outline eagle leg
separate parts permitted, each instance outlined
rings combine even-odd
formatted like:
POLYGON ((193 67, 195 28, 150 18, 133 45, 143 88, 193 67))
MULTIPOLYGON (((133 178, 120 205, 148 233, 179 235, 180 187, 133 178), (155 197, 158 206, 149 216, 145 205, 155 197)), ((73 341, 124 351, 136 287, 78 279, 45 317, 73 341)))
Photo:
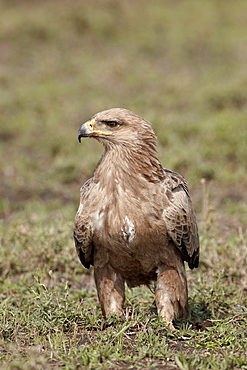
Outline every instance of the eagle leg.
POLYGON ((158 314, 167 324, 168 330, 175 331, 172 321, 177 318, 186 317, 188 313, 188 294, 187 285, 186 274, 183 261, 176 266, 176 268, 165 265, 161 265, 158 269, 157 283, 156 292, 156 303, 158 314))
POLYGON ((123 308, 125 297, 125 293, 124 280, 122 276, 118 273, 114 271, 110 265, 106 265, 103 267, 95 267, 94 272, 95 281, 99 300, 101 306, 102 314, 106 317, 114 313, 121 317, 124 317, 123 308))

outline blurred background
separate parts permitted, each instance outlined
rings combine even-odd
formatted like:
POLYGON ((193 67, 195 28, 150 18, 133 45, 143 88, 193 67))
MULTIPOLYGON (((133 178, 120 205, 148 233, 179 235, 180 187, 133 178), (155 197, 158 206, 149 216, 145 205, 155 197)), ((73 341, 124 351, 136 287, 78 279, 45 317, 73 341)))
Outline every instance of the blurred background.
POLYGON ((1 213, 5 218, 14 210, 35 199, 42 202, 77 202, 80 183, 90 176, 101 154, 101 148, 95 141, 85 140, 80 146, 77 141, 77 131, 80 125, 96 112, 113 107, 124 107, 131 110, 152 122, 159 139, 159 156, 164 166, 182 173, 192 187, 200 187, 200 179, 213 180, 219 191, 220 203, 243 202, 246 189, 247 144, 247 125, 246 121, 247 97, 247 3, 243 1, 165 1, 69 1, 2 1, 0 3, 1 16, 0 35, 0 78, 1 88, 0 111, 0 135, 1 145, 0 168, 1 183, 0 187, 1 213))
POLYGON ((192 197, 200 222, 215 214, 222 220, 221 225, 226 228, 246 228, 247 150, 247 2, 243 0, 230 1, 210 0, 202 2, 194 0, 154 1, 141 0, 103 1, 62 0, 56 1, 0 0, 0 166, 0 212, 2 232, 13 234, 13 230, 30 235, 35 223, 42 226, 42 220, 48 222, 58 219, 60 225, 64 223, 65 240, 73 249, 72 232, 73 219, 79 202, 79 187, 90 176, 104 149, 94 140, 83 140, 80 145, 76 139, 79 126, 98 111, 115 107, 123 107, 133 111, 151 122, 158 137, 158 154, 163 165, 182 174, 188 181, 192 197))

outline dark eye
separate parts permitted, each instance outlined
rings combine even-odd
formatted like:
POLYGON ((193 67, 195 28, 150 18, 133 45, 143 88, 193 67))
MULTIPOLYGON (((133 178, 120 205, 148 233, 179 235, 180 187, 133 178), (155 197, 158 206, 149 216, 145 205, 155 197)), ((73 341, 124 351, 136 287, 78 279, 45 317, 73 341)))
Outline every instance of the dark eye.
POLYGON ((108 127, 113 128, 119 125, 120 124, 116 121, 106 121, 105 123, 108 127))

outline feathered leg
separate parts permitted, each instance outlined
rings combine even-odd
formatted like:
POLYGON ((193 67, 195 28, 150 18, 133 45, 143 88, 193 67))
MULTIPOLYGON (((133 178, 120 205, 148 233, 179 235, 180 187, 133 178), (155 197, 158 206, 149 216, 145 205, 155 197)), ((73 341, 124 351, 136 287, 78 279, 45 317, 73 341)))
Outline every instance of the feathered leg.
POLYGON ((125 293, 124 280, 121 275, 116 273, 109 264, 108 264, 101 268, 97 266, 94 270, 94 274, 96 286, 98 294, 99 301, 101 306, 102 312, 105 317, 111 315, 109 314, 115 313, 119 316, 124 316, 123 312, 123 308, 125 297, 125 293))
POLYGON ((158 315, 162 317, 167 323, 169 330, 175 330, 173 326, 172 322, 175 318, 182 317, 186 317, 188 313, 188 295, 186 275, 185 269, 183 261, 179 261, 181 262, 175 267, 164 265, 159 266, 158 271, 156 293, 156 304, 158 312, 158 315))

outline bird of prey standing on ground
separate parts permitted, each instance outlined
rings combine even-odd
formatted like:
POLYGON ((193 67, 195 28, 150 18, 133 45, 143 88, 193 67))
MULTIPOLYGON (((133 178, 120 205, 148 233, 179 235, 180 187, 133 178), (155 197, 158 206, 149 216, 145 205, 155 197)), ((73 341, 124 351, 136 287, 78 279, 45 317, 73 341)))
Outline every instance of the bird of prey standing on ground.
POLYGON ((94 276, 100 304, 104 317, 114 313, 120 316, 124 316, 125 282, 130 288, 144 284, 148 285, 153 281, 157 281, 156 290, 156 303, 158 314, 166 322, 169 329, 173 330, 173 320, 180 317, 186 317, 188 310, 188 291, 184 261, 186 261, 191 269, 198 267, 199 255, 199 240, 196 219, 185 180, 180 174, 163 168, 157 156, 156 147, 156 137, 150 123, 132 112, 121 108, 115 108, 98 113, 80 127, 78 134, 79 141, 84 137, 94 138, 103 144, 105 151, 95 170, 94 175, 80 189, 80 204, 75 218, 74 233, 75 244, 81 263, 87 268, 94 265, 94 276))

